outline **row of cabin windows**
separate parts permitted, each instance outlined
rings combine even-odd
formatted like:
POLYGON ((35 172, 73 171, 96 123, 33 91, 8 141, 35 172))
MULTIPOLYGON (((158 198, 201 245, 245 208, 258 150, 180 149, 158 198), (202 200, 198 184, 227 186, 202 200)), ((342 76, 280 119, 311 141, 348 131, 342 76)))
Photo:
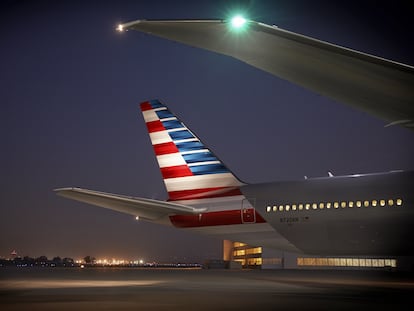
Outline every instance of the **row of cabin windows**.
POLYGON ((387 200, 383 199, 379 200, 351 201, 331 202, 309 203, 291 204, 267 206, 265 211, 269 212, 286 211, 307 210, 314 209, 312 210, 321 209, 327 209, 336 208, 334 209, 342 208, 365 207, 388 206, 401 206, 403 203, 402 199, 389 199, 387 200))

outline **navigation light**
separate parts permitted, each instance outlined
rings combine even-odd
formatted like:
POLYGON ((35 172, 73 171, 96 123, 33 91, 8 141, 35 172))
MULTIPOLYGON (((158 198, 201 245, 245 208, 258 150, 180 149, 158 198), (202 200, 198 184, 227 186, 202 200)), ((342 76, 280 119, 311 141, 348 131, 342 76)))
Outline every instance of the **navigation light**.
POLYGON ((240 15, 238 15, 236 16, 231 19, 231 23, 232 27, 237 28, 241 28, 246 23, 246 19, 242 16, 240 15))

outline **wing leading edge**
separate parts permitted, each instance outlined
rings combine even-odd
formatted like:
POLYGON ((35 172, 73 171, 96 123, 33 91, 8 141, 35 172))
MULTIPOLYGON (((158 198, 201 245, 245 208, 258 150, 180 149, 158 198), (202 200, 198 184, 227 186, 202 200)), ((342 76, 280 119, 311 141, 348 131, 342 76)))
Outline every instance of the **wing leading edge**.
POLYGON ((253 21, 248 21, 246 30, 242 32, 236 32, 231 30, 227 21, 219 20, 137 20, 119 26, 118 30, 127 30, 131 29, 233 57, 253 66, 318 93, 360 109, 387 121, 391 125, 398 124, 414 130, 414 67, 385 59, 308 37, 272 26, 253 21))
POLYGON ((132 197, 78 188, 62 188, 54 190, 58 195, 82 202, 98 206, 128 214, 141 217, 145 219, 154 221, 167 216, 178 214, 182 215, 195 214, 205 211, 205 209, 198 209, 188 206, 169 202, 150 199, 132 197))

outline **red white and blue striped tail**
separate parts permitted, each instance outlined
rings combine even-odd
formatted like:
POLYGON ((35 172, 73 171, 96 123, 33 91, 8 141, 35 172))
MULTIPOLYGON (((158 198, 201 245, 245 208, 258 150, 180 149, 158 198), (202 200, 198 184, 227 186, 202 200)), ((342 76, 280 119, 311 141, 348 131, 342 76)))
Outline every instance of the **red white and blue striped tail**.
POLYGON ((141 103, 141 108, 143 115, 168 194, 170 201, 219 197, 241 195, 239 188, 242 184, 219 159, 164 105, 157 100, 153 100, 141 103))

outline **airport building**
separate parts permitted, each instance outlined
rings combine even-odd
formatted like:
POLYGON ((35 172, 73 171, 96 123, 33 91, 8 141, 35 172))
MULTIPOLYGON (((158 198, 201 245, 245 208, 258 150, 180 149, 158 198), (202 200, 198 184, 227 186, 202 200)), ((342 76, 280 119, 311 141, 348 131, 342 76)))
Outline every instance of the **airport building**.
POLYGON ((380 257, 374 256, 370 257, 354 256, 319 256, 299 254, 275 250, 258 246, 251 246, 241 242, 234 242, 227 240, 223 240, 223 261, 238 262, 242 268, 255 269, 324 269, 369 270, 411 270, 412 258, 402 257, 380 257))

